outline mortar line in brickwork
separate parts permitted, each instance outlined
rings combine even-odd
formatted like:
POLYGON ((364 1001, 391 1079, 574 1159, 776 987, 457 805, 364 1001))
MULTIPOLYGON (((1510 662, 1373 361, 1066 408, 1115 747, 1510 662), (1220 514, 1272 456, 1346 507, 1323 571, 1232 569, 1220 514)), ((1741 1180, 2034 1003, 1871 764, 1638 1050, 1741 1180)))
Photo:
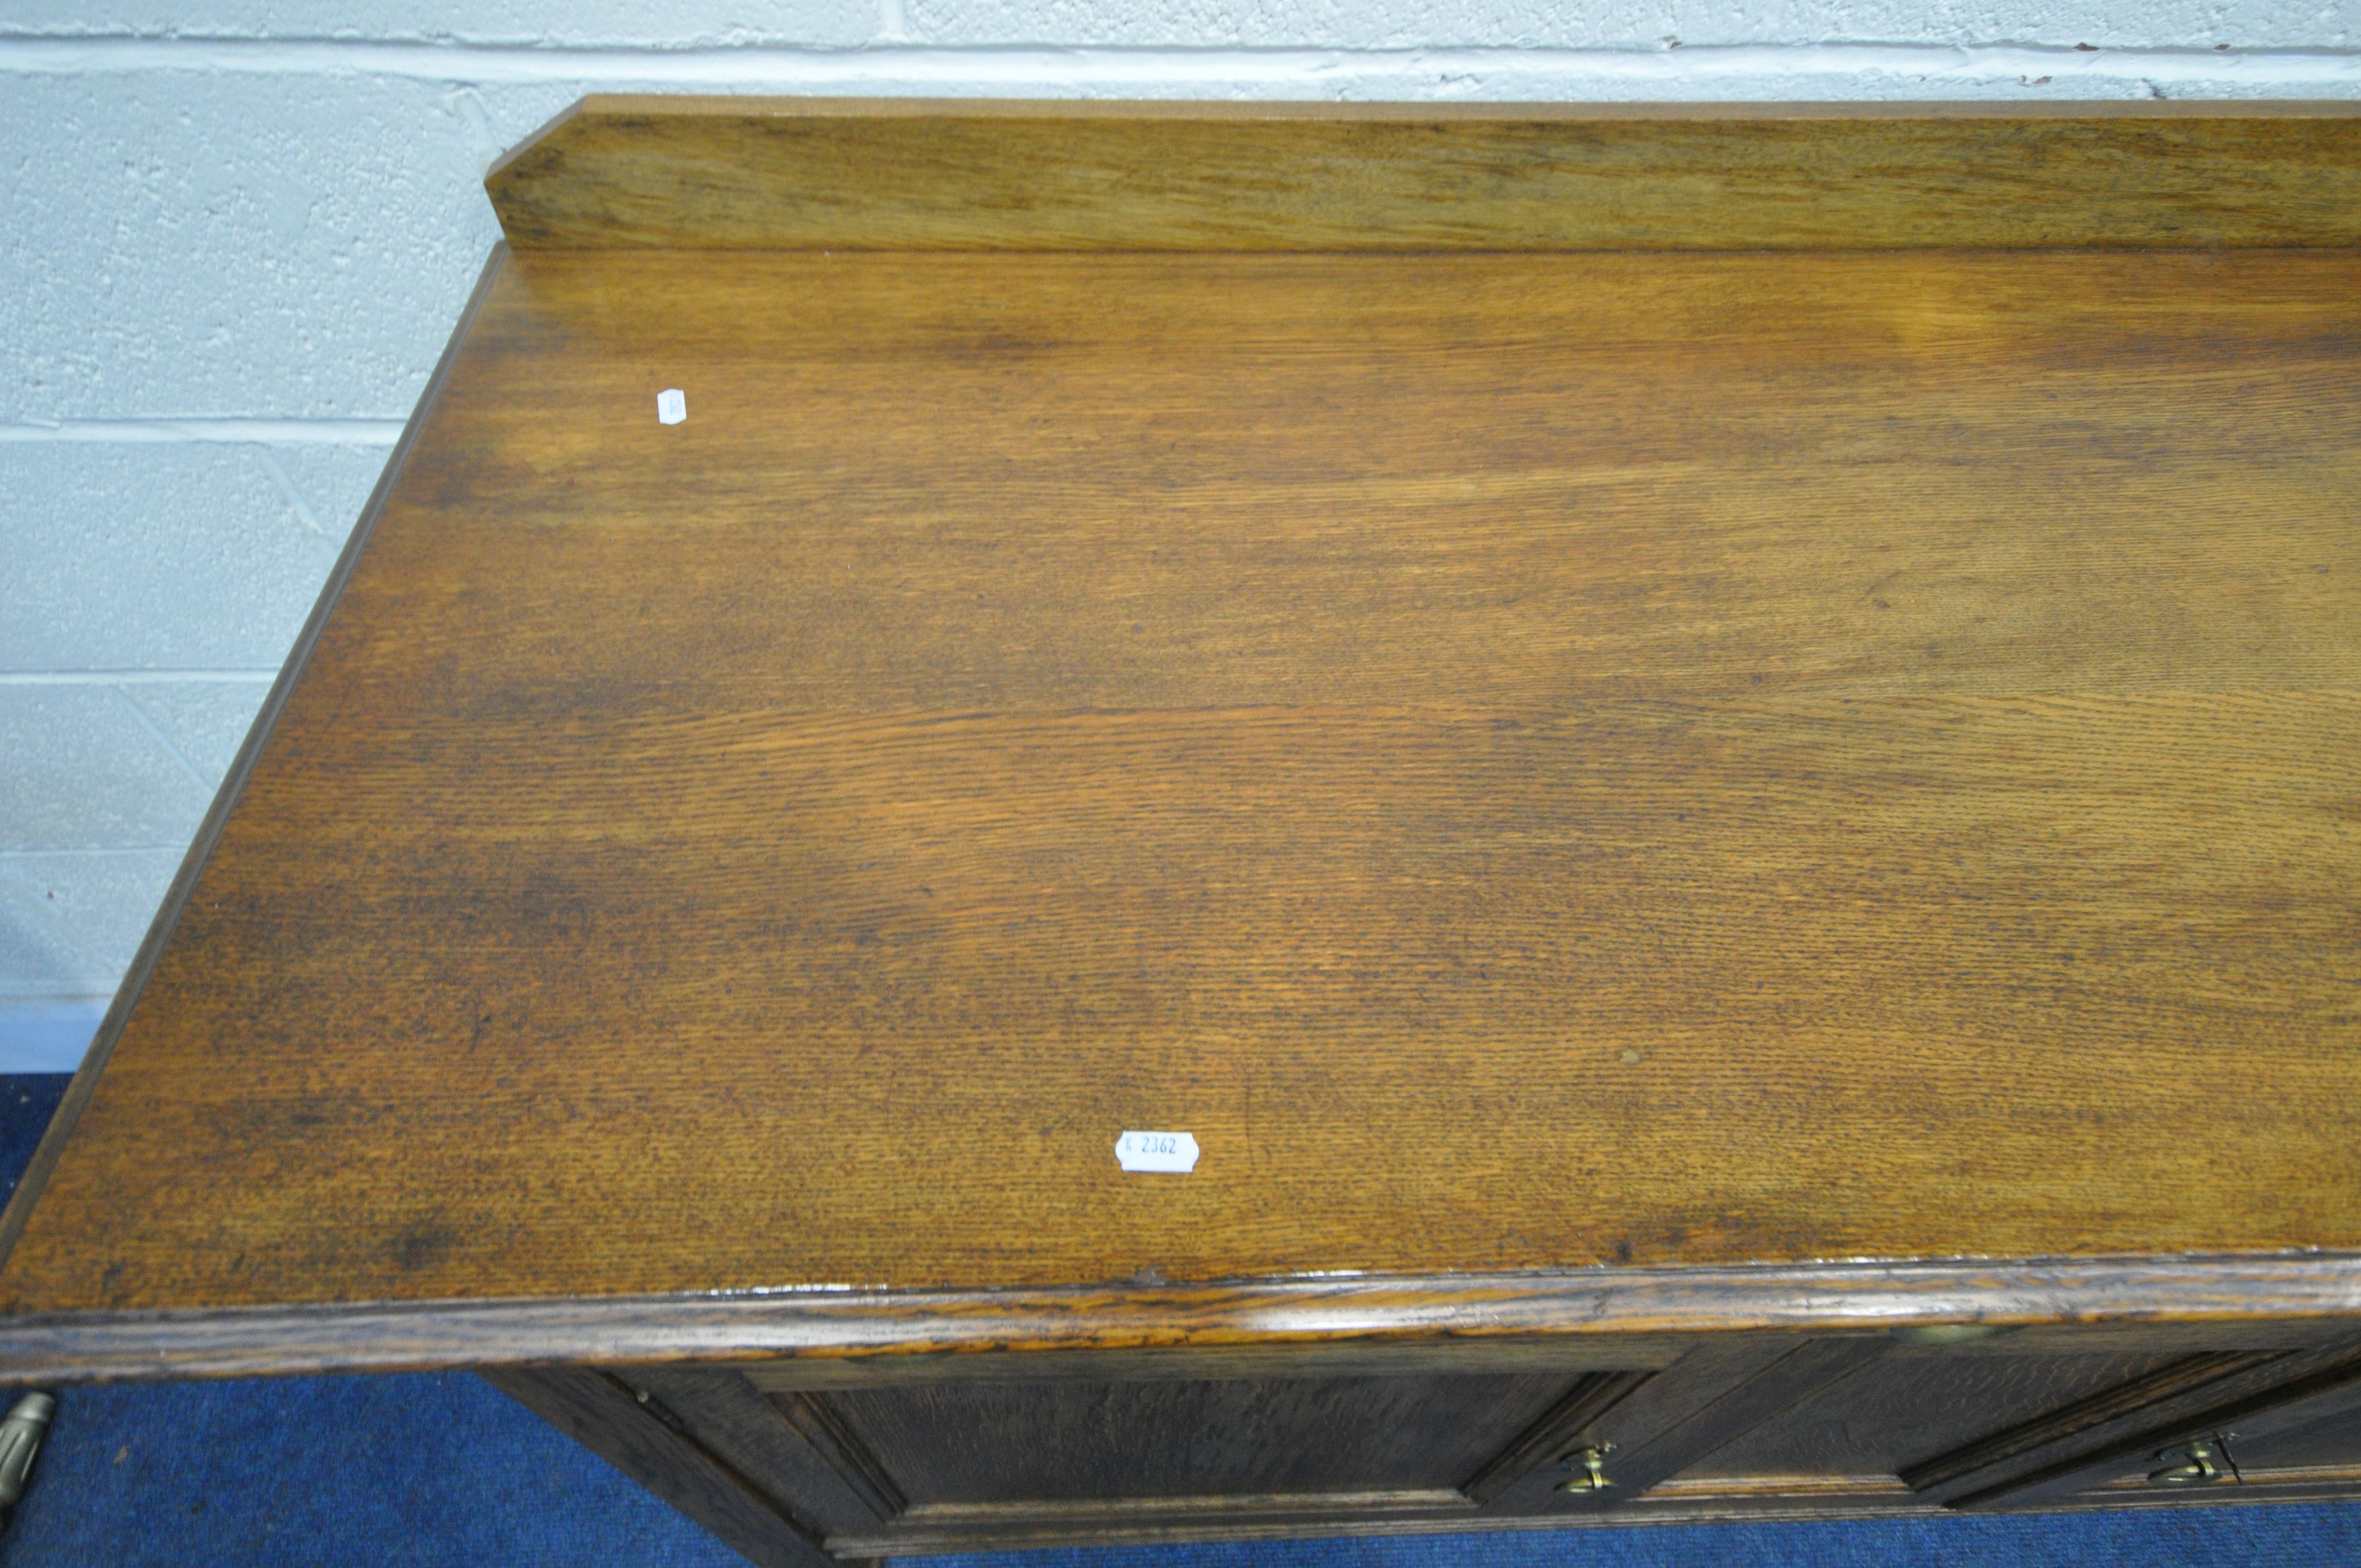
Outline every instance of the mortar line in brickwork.
POLYGON ((277 677, 278 669, 232 667, 209 669, 0 671, 0 686, 164 685, 176 684, 267 684, 277 677))
POLYGON ((392 446, 403 427, 402 420, 225 418, 152 419, 0 422, 0 444, 35 444, 51 442, 116 444, 225 444, 274 445, 310 444, 392 446))
POLYGON ((418 77, 448 83, 566 83, 787 90, 885 85, 1173 92, 1189 88, 1293 90, 1302 96, 1341 95, 1349 84, 1479 95, 1487 74, 1559 78, 1573 86, 1629 85, 1678 95, 1683 88, 1783 77, 1872 76, 1942 83, 2050 81, 2039 97, 2069 97, 2096 90, 2128 95, 2190 84, 2244 90, 2290 86, 2361 93, 2361 48, 2100 47, 2007 42, 1937 45, 1873 42, 1656 44, 1637 47, 1208 48, 879 43, 829 47, 779 45, 648 47, 274 38, 29 36, 0 34, 0 73, 66 74, 152 71, 418 77))

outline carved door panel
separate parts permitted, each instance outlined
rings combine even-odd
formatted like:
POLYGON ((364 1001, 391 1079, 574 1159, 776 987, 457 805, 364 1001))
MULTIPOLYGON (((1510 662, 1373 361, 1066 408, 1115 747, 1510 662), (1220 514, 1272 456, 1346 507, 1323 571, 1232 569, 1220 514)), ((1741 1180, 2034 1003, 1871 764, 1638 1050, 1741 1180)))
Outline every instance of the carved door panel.
POLYGON ((1905 1467, 1900 1475, 1920 1497, 1962 1509, 2057 1506, 2098 1485, 2124 1481, 2174 1462, 2158 1458, 2161 1452, 2187 1441, 2246 1425, 2251 1431, 2276 1430, 2293 1409, 2361 1381, 2361 1346, 2349 1340, 2307 1348, 2265 1347, 2178 1351, 2133 1376, 2097 1387, 2051 1409, 1905 1467))
POLYGON ((2237 1407, 2196 1411, 2169 1427, 2154 1428, 2144 1441, 2092 1470, 2075 1492, 2075 1500, 2108 1505, 2151 1499, 2217 1502, 2350 1497, 2361 1493, 2361 1359, 2341 1370, 2334 1365, 2280 1389, 2279 1398, 2248 1399, 2237 1407))
POLYGON ((1567 1450, 1597 1460, 1601 1486, 1582 1486, 1580 1475, 1524 1498, 1530 1511, 1546 1516, 1655 1508, 1668 1498, 1693 1498, 1701 1494, 1719 1499, 1742 1493, 1712 1470, 1713 1457, 1759 1433, 1784 1431, 1796 1412, 1851 1381, 1887 1353, 1890 1343, 1881 1334, 1850 1336, 1730 1335, 1702 1341, 1629 1398, 1572 1434, 1567 1450))
POLYGON ((1068 1376, 825 1388, 766 1386, 763 1373, 652 1368, 627 1378, 697 1439, 800 1511, 807 1529, 838 1555, 884 1555, 1064 1541, 1145 1540, 1185 1530, 1285 1534, 1375 1523, 1431 1526, 1531 1509, 1551 1497, 1560 1459, 1576 1436, 1651 1381, 1649 1367, 1581 1370, 1405 1371, 1370 1375, 1119 1378, 1068 1376))
POLYGON ((1742 1429, 1726 1421, 1710 1425, 1719 1445, 1661 1480, 1650 1496, 1660 1502, 1710 1497, 1908 1506, 1916 1496, 1903 1474, 2103 1393, 2136 1385, 2182 1358, 2155 1352, 2012 1354, 1896 1343, 1882 1335, 1861 1343, 1861 1358, 1765 1419, 1742 1429))
POLYGON ((1806 1341, 1770 1365, 1730 1377, 1727 1388, 1659 1431, 1621 1431, 1645 1420, 1650 1397, 1710 1352, 1698 1352, 1597 1423, 1593 1437, 1617 1446, 1605 1466, 1613 1489, 1578 1503, 1596 1508, 1763 1508, 1791 1512, 2056 1506, 2100 1489, 2149 1486, 2152 1474, 2189 1466, 2190 1480, 2162 1479, 2156 1486, 2213 1486, 2235 1465, 2291 1472, 2285 1479, 2329 1489, 2361 1479, 2361 1344, 2209 1348, 2182 1332, 2084 1350, 2057 1337, 2022 1349, 2003 1339, 1974 1345, 1916 1345, 1882 1337, 1806 1341), (2210 1441, 2214 1446, 2192 1457, 2185 1444, 2210 1441))
POLYGON ((1589 1353, 1631 1362, 1578 1367, 1531 1355, 1327 1370, 1257 1365, 1252 1376, 1201 1376, 1203 1362, 1029 1362, 1021 1376, 981 1377, 970 1366, 931 1384, 873 1381, 875 1372, 796 1365, 499 1372, 495 1379, 765 1563, 1059 1544, 1699 1517, 2126 1504, 2198 1496, 2339 1496, 2361 1491, 2361 1342, 2304 1343, 2316 1328, 2240 1347, 2195 1328, 2081 1334, 2068 1330, 1967 1345, 1916 1345, 1879 1332, 1839 1335, 1729 1334, 1589 1353))

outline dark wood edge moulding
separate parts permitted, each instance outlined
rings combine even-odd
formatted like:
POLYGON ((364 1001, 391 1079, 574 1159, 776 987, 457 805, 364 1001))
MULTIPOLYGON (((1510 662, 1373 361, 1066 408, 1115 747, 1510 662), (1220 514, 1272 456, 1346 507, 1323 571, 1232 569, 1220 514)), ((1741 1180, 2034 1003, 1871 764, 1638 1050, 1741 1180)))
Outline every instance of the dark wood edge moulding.
POLYGON ((219 839, 280 713, 309 663, 327 619, 347 583, 423 427, 432 416, 462 345, 510 253, 506 244, 494 245, 446 345, 305 621, 222 782, 83 1058, 5 1211, 0 1212, 0 1266, 5 1266, 97 1083, 120 1036, 219 839))
MULTIPOLYGON (((1999 1325, 2320 1318, 2361 1313, 2361 1255, 2306 1253, 2260 1255, 1800 1264, 1712 1267, 1611 1268, 1489 1276, 1319 1277, 1230 1283, 1015 1290, 800 1289, 648 1297, 302 1304, 199 1310, 95 1312, 0 1318, 0 1381, 90 1381, 550 1364, 616 1365, 805 1357, 970 1355, 997 1352, 1114 1351, 1762 1330, 1872 1333, 1911 1324, 1982 1322, 1999 1325)), ((941 1374, 914 1359, 911 1371, 941 1374)))

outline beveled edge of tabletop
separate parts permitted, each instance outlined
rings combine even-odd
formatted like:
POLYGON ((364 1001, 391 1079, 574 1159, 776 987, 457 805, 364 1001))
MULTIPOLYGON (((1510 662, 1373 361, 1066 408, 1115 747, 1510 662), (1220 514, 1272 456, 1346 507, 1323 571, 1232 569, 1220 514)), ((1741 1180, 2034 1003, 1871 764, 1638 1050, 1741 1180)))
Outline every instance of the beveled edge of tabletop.
POLYGON ((1049 1290, 891 1290, 844 1286, 653 1296, 316 1303, 183 1310, 69 1313, 0 1318, 0 1384, 447 1369, 526 1364, 627 1365, 687 1361, 1368 1344, 1754 1331, 1880 1332, 1905 1326, 2232 1322, 2361 1316, 2361 1254, 2296 1253, 2182 1256, 1867 1261, 1421 1276, 1336 1276, 1179 1284, 1147 1280, 1049 1290))

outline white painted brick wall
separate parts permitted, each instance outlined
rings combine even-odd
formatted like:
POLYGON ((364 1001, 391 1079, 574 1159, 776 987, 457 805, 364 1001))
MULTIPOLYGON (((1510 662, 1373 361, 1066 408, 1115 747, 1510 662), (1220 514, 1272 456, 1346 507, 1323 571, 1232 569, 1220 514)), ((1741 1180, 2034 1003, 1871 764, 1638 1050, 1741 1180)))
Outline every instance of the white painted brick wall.
POLYGON ((71 1067, 151 916, 183 849, 425 378, 497 228, 478 183, 489 159, 586 91, 1367 98, 2343 97, 2361 94, 2361 0, 0 0, 0 1071, 71 1067))

